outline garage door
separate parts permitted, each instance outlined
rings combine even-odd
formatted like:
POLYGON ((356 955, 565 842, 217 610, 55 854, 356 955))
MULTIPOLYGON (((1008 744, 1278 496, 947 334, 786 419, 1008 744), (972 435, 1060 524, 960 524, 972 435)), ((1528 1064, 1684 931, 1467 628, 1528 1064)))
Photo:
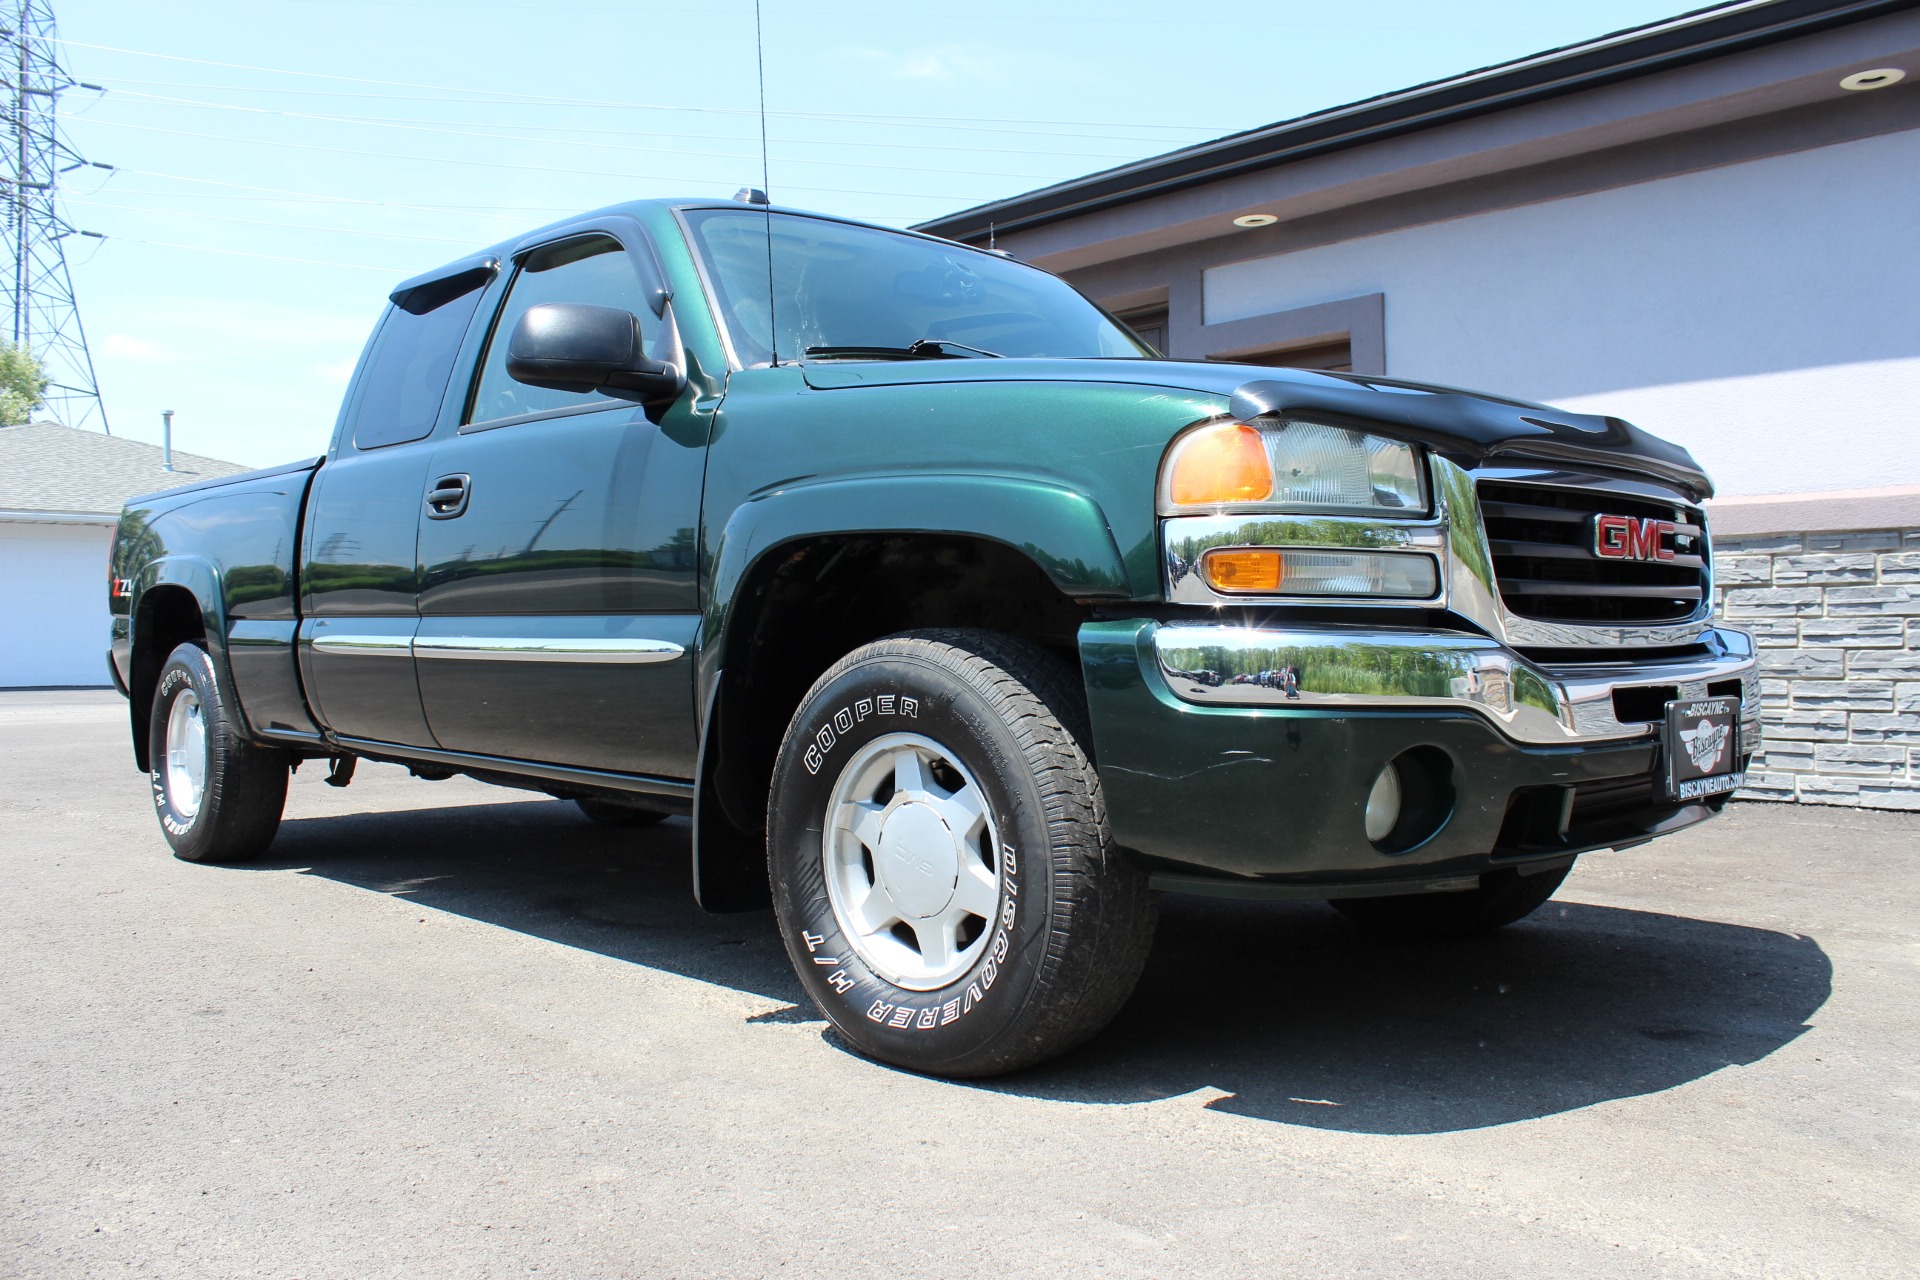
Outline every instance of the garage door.
POLYGON ((39 524, 0 522, 0 600, 7 602, 0 612, 0 687, 67 685, 99 686, 108 683, 105 655, 111 638, 107 598, 107 558, 112 531, 109 526, 39 524))

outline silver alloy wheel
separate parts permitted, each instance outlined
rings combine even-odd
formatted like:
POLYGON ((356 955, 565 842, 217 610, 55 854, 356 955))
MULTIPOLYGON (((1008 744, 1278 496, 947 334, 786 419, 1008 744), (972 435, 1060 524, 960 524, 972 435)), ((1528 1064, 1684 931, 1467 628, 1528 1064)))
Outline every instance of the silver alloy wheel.
POLYGON ((169 805, 181 818, 190 819, 197 815, 203 799, 208 768, 206 728, 201 703, 191 688, 181 690, 172 703, 167 720, 163 773, 166 796, 169 805))
POLYGON ((824 870, 829 900, 839 926, 863 963, 895 986, 913 990, 940 989, 968 970, 985 951, 1000 904, 1001 881, 996 830, 982 790, 952 752, 923 735, 897 732, 867 743, 843 768, 830 796, 823 833, 824 870))

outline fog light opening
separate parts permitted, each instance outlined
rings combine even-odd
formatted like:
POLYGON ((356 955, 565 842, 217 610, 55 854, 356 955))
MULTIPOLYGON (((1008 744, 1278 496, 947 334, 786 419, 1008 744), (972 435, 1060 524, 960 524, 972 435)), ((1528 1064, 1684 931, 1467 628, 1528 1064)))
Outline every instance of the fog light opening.
POLYGON ((1367 799, 1364 815, 1365 832, 1369 841, 1378 845, 1391 835, 1400 818, 1402 790, 1397 763, 1390 761, 1377 776, 1367 799))
POLYGON ((1390 760, 1376 777, 1367 798, 1362 821, 1368 841, 1381 852, 1393 854, 1408 852, 1428 842, 1444 828, 1456 806, 1451 758, 1437 747, 1423 745, 1409 749, 1390 760))

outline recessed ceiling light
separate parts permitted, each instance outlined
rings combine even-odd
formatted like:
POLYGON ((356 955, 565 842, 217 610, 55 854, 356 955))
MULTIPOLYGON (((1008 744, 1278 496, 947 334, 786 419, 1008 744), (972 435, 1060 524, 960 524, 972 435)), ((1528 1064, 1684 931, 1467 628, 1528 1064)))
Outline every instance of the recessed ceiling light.
POLYGON ((1843 78, 1839 83, 1842 90, 1863 91, 1887 87, 1904 79, 1906 74, 1904 70, 1897 68, 1878 68, 1854 73, 1843 78))
POLYGON ((1280 221, 1276 215, 1268 214, 1251 214, 1237 217, 1232 220, 1234 225, 1243 228, 1258 228, 1272 225, 1280 221))

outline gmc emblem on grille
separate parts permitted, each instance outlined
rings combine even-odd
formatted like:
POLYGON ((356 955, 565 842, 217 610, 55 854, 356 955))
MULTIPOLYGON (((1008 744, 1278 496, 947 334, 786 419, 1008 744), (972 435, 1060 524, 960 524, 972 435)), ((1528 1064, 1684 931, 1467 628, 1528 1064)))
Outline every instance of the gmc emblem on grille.
POLYGON ((1666 536, 1676 531, 1676 522, 1654 518, 1637 519, 1625 516, 1601 514, 1593 518, 1593 546, 1596 557, 1607 559, 1643 561, 1656 560, 1673 560, 1675 552, 1666 545, 1666 536))

